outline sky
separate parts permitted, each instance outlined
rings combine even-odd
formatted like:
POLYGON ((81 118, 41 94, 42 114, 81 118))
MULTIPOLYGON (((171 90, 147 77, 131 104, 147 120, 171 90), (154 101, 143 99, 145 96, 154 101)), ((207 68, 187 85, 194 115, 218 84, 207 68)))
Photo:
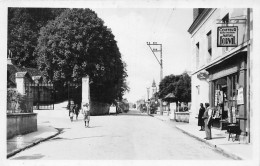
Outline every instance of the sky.
MULTIPOLYGON (((128 76, 127 81, 131 91, 123 96, 131 102, 134 102, 140 99, 147 99, 147 87, 151 87, 153 80, 155 80, 158 89, 160 78, 160 66, 146 42, 157 42, 158 44, 162 44, 163 76, 166 76, 172 74, 182 74, 185 70, 190 71, 191 41, 191 36, 187 31, 192 23, 193 16, 191 8, 187 9, 179 8, 106 8, 96 8, 98 9, 93 9, 104 22, 107 27, 112 29, 112 33, 114 34, 120 51, 122 55, 122 60, 126 62, 128 76)), ((155 55, 160 59, 160 54, 158 53, 155 55)))

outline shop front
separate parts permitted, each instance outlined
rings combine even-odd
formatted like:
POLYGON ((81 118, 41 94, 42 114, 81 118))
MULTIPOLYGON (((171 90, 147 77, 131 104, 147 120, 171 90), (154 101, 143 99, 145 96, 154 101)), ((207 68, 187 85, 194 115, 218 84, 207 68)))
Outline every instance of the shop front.
POLYGON ((247 136, 247 122, 246 99, 246 67, 247 53, 244 51, 238 53, 227 59, 220 61, 213 65, 208 67, 207 70, 209 73, 209 81, 210 89, 209 94, 210 100, 210 104, 214 109, 214 116, 213 127, 218 128, 222 130, 226 130, 228 125, 234 123, 238 124, 242 132, 241 135, 247 136))

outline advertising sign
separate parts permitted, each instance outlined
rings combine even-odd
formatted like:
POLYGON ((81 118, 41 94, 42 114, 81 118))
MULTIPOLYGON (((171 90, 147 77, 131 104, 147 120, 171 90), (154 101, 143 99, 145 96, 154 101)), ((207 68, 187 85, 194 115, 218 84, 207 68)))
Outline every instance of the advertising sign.
POLYGON ((239 88, 238 91, 237 100, 237 104, 240 105, 244 104, 243 90, 243 88, 239 88))
POLYGON ((224 27, 218 27, 217 30, 217 47, 234 47, 238 46, 238 27, 236 26, 224 26, 226 27, 222 26, 224 27))

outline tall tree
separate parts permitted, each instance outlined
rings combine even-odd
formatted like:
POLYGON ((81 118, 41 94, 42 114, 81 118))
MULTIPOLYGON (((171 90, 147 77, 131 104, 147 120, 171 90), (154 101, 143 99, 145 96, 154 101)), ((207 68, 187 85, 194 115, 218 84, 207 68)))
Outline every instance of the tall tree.
POLYGON ((37 40, 39 36, 39 32, 41 27, 45 26, 48 21, 53 19, 66 9, 43 8, 8 8, 8 50, 12 51, 13 58, 15 62, 18 66, 29 67, 36 67, 36 63, 35 56, 34 52, 37 45, 37 40))
POLYGON ((185 72, 183 74, 179 75, 172 75, 174 74, 165 77, 161 82, 159 86, 159 96, 160 98, 164 98, 170 93, 172 93, 174 96, 175 97, 170 100, 173 101, 190 102, 191 100, 191 79, 189 75, 185 72))
POLYGON ((163 98, 170 93, 175 93, 176 85, 176 84, 179 80, 180 79, 180 75, 176 75, 170 74, 172 75, 167 76, 166 75, 160 83, 159 88, 159 98, 163 98))
POLYGON ((180 78, 176 84, 175 93, 176 98, 180 101, 185 102, 190 102, 191 100, 191 79, 189 75, 186 72, 182 74, 180 78))
POLYGON ((68 81, 73 82, 79 82, 84 75, 89 75, 92 83, 90 86, 91 90, 91 99, 97 101, 110 103, 116 99, 121 98, 124 91, 127 90, 124 86, 125 79, 127 76, 126 69, 121 57, 118 47, 111 30, 105 26, 103 20, 99 18, 95 12, 89 9, 67 9, 59 16, 54 20, 49 22, 46 26, 41 29, 37 47, 37 63, 41 71, 43 71, 46 78, 56 84, 61 85, 65 85, 68 81))

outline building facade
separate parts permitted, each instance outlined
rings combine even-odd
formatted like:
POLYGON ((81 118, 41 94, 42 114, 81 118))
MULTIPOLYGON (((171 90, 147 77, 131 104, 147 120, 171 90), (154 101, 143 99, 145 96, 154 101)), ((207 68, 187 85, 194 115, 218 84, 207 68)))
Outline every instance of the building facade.
POLYGON ((198 115, 200 103, 210 103, 210 106, 215 110, 213 127, 225 130, 227 125, 231 123, 238 123, 241 130, 241 139, 246 142, 250 142, 250 80, 250 55, 252 52, 252 27, 252 9, 241 8, 233 9, 219 9, 213 8, 199 9, 193 9, 193 22, 188 31, 191 35, 192 59, 192 94, 191 121, 196 119, 195 117, 198 115), (226 28, 227 26, 228 31, 234 31, 234 36, 231 37, 227 34, 228 39, 224 40, 226 34, 220 38, 220 31, 226 28))

